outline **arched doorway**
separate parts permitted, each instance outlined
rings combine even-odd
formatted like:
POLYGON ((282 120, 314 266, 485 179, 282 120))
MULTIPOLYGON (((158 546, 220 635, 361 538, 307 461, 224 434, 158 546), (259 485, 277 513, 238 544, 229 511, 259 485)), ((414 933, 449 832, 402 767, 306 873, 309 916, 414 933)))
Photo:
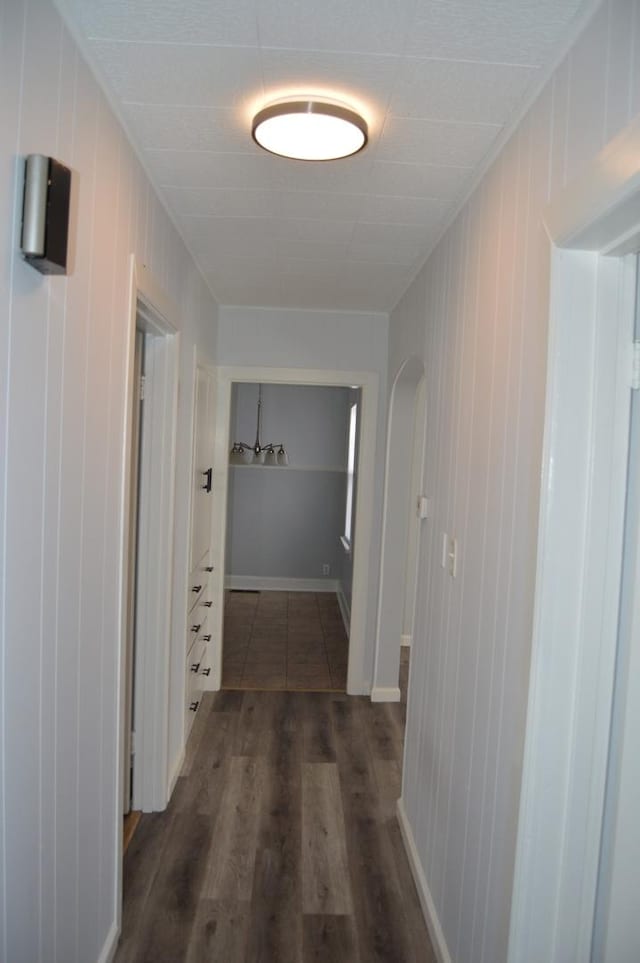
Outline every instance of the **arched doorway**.
POLYGON ((411 608, 415 606, 415 584, 417 561, 417 527, 416 498, 420 485, 423 458, 426 408, 424 389, 424 366, 419 358, 412 356, 403 363, 396 376, 391 393, 387 447, 383 530, 374 681, 371 695, 372 701, 400 701, 400 690, 398 685, 401 641, 413 619, 411 608), (410 528, 415 521, 415 532, 410 528))

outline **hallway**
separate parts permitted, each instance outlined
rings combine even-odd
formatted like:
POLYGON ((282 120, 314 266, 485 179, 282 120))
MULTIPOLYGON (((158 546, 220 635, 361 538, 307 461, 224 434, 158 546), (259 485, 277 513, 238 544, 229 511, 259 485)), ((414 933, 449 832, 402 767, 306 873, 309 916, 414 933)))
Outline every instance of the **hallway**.
MULTIPOLYGON (((336 693, 252 692, 224 691, 208 695, 191 733, 184 767, 167 812, 144 815, 125 857, 123 927, 117 963, 223 961, 227 963, 339 963, 433 963, 434 958, 395 817, 395 803, 400 791, 405 704, 380 704, 336 693)), ((408 664, 402 665, 404 698, 408 664)))

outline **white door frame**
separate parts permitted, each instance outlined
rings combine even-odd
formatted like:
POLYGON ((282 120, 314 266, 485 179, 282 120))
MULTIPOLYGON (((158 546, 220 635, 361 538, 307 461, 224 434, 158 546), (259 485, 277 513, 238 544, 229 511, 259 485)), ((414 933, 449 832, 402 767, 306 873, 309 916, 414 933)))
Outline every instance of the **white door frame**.
POLYGON ((212 577, 215 621, 213 634, 216 644, 213 655, 211 688, 219 689, 221 684, 222 656, 222 627, 224 590, 227 511, 228 457, 230 442, 230 416, 231 390, 233 382, 335 386, 361 388, 361 420, 358 470, 351 614, 347 684, 347 693, 355 695, 369 694, 364 662, 366 647, 366 622, 368 606, 375 603, 368 597, 371 566, 370 549, 373 514, 378 397, 378 377, 377 373, 313 369, 257 367, 220 366, 216 369, 218 389, 213 486, 215 495, 212 544, 214 572, 212 577))
MULTIPOLYGON (((125 419, 123 438, 123 458, 121 599, 126 601, 128 558, 126 535, 130 510, 131 436, 132 416, 134 347, 136 326, 145 332, 145 388, 140 465, 138 564, 134 709, 136 734, 133 797, 132 808, 152 811, 165 809, 168 801, 168 730, 174 522, 175 468, 179 359, 178 309, 163 291, 149 270, 132 256, 131 261, 125 419)), ((124 743, 124 625, 122 621, 120 648, 119 699, 121 735, 116 766, 117 778, 121 779, 124 743)), ((117 821, 119 858, 122 858, 120 817, 117 821)), ((121 600, 122 613, 126 616, 126 604, 121 600)))
POLYGON ((606 782, 617 641, 627 468, 634 305, 635 258, 622 256, 637 247, 640 233, 640 119, 618 137, 548 209, 546 224, 553 245, 547 385, 536 587, 528 708, 510 930, 508 963, 586 963, 590 960, 606 782))

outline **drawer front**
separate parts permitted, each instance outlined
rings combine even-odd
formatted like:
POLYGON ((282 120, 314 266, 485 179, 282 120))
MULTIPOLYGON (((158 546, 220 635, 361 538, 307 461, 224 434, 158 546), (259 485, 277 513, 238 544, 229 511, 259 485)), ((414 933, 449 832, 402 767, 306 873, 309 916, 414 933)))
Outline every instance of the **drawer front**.
MULTIPOLYGON (((199 611, 195 609, 190 613, 186 636, 186 652, 189 652, 195 642, 202 641, 204 636, 210 635, 208 628, 208 614, 207 610, 199 611)), ((208 642, 208 639, 203 640, 208 642)))
POLYGON ((210 578, 213 568, 209 561, 208 552, 201 565, 199 565, 190 573, 189 582, 189 590, 188 609, 191 613, 194 608, 202 602, 211 600, 210 578))
POLYGON ((204 666, 206 650, 206 643, 196 641, 188 654, 186 665, 185 729, 189 732, 196 714, 200 706, 204 689, 204 677, 202 673, 204 666))

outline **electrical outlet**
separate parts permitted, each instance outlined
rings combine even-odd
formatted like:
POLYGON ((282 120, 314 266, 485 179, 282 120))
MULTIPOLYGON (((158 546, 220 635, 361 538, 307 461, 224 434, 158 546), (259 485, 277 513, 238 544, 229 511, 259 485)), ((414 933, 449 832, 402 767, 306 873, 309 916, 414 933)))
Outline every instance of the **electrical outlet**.
POLYGON ((330 573, 330 565, 326 563, 322 565, 322 572, 323 576, 328 576, 330 573))

